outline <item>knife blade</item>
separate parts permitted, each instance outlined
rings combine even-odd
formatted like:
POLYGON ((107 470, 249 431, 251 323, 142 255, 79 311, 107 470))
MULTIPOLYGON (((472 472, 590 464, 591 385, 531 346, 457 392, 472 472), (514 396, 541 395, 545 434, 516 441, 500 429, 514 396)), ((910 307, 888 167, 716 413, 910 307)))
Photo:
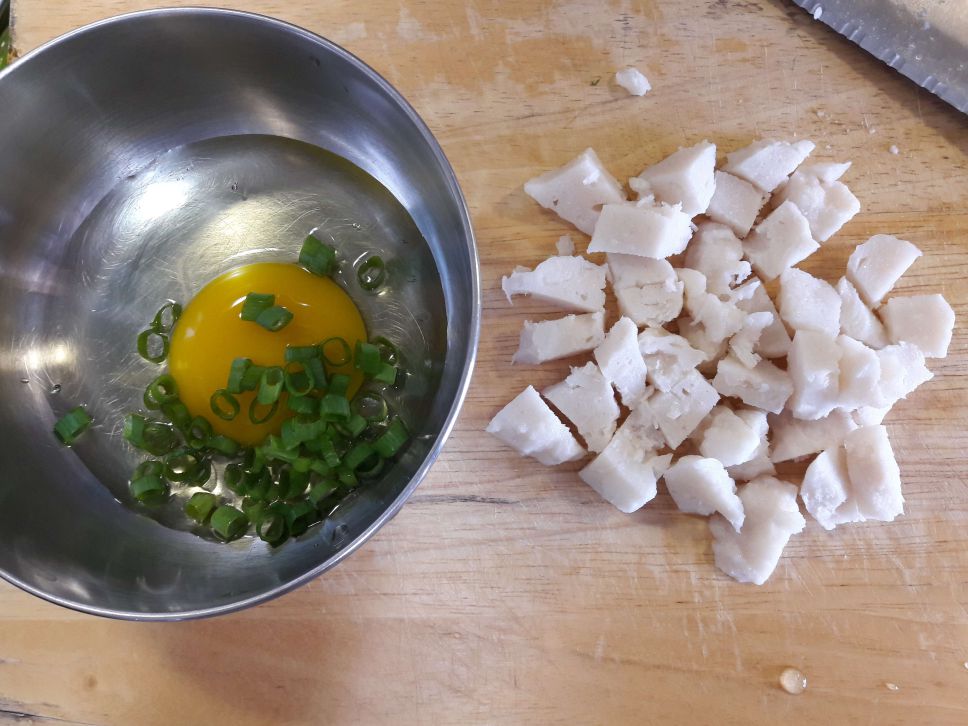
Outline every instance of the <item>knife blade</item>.
POLYGON ((792 0, 818 20, 824 23, 927 90, 937 95, 963 113, 968 113, 968 2, 955 0, 948 3, 936 0, 792 0))

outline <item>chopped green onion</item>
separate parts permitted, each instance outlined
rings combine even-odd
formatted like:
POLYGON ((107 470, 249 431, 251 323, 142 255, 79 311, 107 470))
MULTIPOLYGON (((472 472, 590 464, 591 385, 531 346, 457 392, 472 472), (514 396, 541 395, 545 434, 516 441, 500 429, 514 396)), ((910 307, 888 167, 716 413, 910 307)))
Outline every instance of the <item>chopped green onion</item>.
POLYGON ((255 322, 260 315, 275 304, 275 295, 251 292, 247 294, 240 312, 240 318, 245 321, 255 322))
POLYGON ((149 328, 155 332, 169 334, 182 314, 182 305, 173 301, 169 301, 157 311, 149 328))
POLYGON ((345 397, 347 393, 350 381, 349 376, 341 374, 337 375, 334 375, 330 380, 327 392, 334 395, 345 397))
POLYGON ((313 504, 318 507, 337 490, 337 484, 329 480, 324 480, 314 485, 310 490, 308 497, 313 504))
POLYGON ((214 450, 222 455, 230 457, 236 455, 240 448, 239 443, 229 437, 222 435, 211 435, 206 442, 207 447, 214 450))
POLYGON ((139 414, 128 414, 125 418, 122 433, 123 438, 136 447, 156 456, 164 455, 174 449, 178 440, 176 435, 169 425, 158 422, 150 421, 139 414))
POLYGON ((341 462, 341 458, 336 450, 335 446, 330 438, 324 438, 320 440, 320 447, 325 463, 331 468, 336 468, 341 462))
POLYGON ((296 498, 300 496, 305 492, 309 482, 309 473, 297 471, 290 468, 285 468, 280 471, 278 482, 278 498, 287 500, 296 498))
POLYGON ((305 346, 299 346, 287 345, 284 356, 285 363, 298 362, 304 362, 319 357, 320 353, 319 347, 315 345, 305 346))
POLYGON ((296 537, 306 532, 310 526, 318 520, 316 508, 306 500, 301 500, 295 502, 287 508, 287 520, 290 536, 296 537))
POLYGON ((268 504, 262 500, 249 497, 244 497, 240 505, 241 509, 251 522, 258 524, 265 515, 268 509, 268 504))
POLYGON ((237 494, 242 494, 243 469, 240 464, 234 463, 226 466, 224 473, 224 483, 227 489, 237 494))
POLYGON ((197 453, 189 449, 179 449, 167 455, 164 460, 164 474, 166 478, 173 482, 184 482, 193 479, 197 469, 200 465, 200 458, 197 453))
POLYGON ((394 366, 399 360, 399 352, 397 347, 385 337, 379 336, 372 340, 372 343, 377 346, 380 351, 381 359, 394 366))
POLYGON ((356 469, 356 473, 360 478, 369 479, 374 478, 380 474, 384 468, 386 460, 375 452, 356 469))
POLYGON ((312 459, 310 462, 310 471, 323 476, 329 475, 332 471, 333 467, 331 467, 322 459, 312 459))
POLYGON ((166 500, 169 493, 169 485, 162 476, 164 468, 161 462, 153 460, 147 460, 138 466, 133 473, 129 488, 132 495, 136 501, 149 506, 160 504, 166 500))
POLYGON ((253 364, 250 363, 245 369, 240 384, 241 391, 251 391, 256 390, 261 380, 263 374, 266 368, 262 366, 253 364))
POLYGON ((304 363, 299 361, 292 361, 287 363, 284 372, 285 387, 290 396, 297 397, 305 396, 312 392, 315 387, 315 383, 311 374, 304 363), (299 370, 295 369, 294 366, 299 366, 299 370))
POLYGON ((263 424, 270 420, 277 412, 279 405, 279 400, 273 401, 269 406, 261 405, 255 397, 250 404, 248 415, 250 422, 257 425, 263 424))
POLYGON ((335 248, 322 242, 313 235, 308 235, 305 239, 299 254, 298 260, 300 264, 313 274, 320 276, 326 276, 331 274, 335 266, 336 256, 335 248))
POLYGON ((341 484, 345 488, 352 488, 358 485, 358 479, 353 471, 347 467, 343 466, 338 468, 337 473, 338 478, 341 484))
POLYGON ((387 363, 381 363, 380 369, 373 375, 373 379, 377 381, 392 385, 396 383, 398 370, 397 368, 387 363))
POLYGON ((195 469, 191 477, 187 480, 189 484, 203 487, 209 489, 214 488, 215 482, 211 482, 212 470, 211 461, 207 458, 199 459, 199 464, 195 469))
POLYGON ((265 368, 260 381, 256 396, 256 400, 259 404, 266 405, 277 403, 283 388, 285 378, 283 369, 277 366, 265 368))
MULTIPOLYGON (((351 403, 351 409, 355 414, 361 416, 366 422, 378 422, 386 420, 388 413, 388 407, 386 401, 379 393, 371 392, 364 392, 357 395, 351 403)), ((355 434, 359 436, 359 432, 355 434)))
POLYGON ((244 390, 243 385, 245 374, 252 364, 251 360, 247 358, 236 358, 232 362, 226 388, 229 393, 236 394, 240 393, 244 390))
POLYGON ((256 533, 258 537, 272 546, 276 546, 282 543, 288 538, 287 525, 287 518, 284 513, 277 511, 273 511, 273 507, 270 507, 268 511, 260 518, 256 525, 256 533))
POLYGON ((272 306, 262 311, 256 319, 255 322, 270 332, 277 332, 287 326, 293 319, 293 313, 284 307, 280 306, 272 306))
POLYGON ((312 376, 315 389, 321 390, 325 388, 327 383, 327 377, 324 362, 318 357, 304 361, 304 365, 308 373, 312 376))
POLYGON ((205 446, 213 433, 212 427, 208 420, 201 416, 197 416, 192 419, 191 424, 185 433, 186 443, 192 448, 201 448, 205 446))
POLYGON ((161 413, 172 422, 176 429, 183 430, 187 429, 191 424, 192 417, 186 406, 181 401, 176 399, 162 404, 161 409, 161 413))
POLYGON ((328 393, 320 400, 320 417, 326 421, 345 421, 349 419, 351 414, 349 404, 346 398, 340 395, 328 393))
POLYGON ((165 360, 168 354, 169 348, 169 341, 168 336, 153 329, 148 329, 141 332, 137 338, 137 351, 142 358, 152 363, 159 364, 165 360))
POLYGON ((245 514, 237 509, 227 505, 222 505, 215 510, 211 516, 211 526, 215 536, 224 541, 232 541, 242 536, 248 528, 249 522, 245 514))
POLYGON ((287 405, 290 410, 300 414, 311 414, 318 413, 319 401, 317 398, 309 396, 293 396, 291 395, 287 397, 287 405))
POLYGON ((354 364, 357 369, 362 371, 366 376, 373 376, 380 370, 382 362, 379 348, 375 345, 361 341, 357 341, 356 346, 354 364))
POLYGON ((225 421, 231 421, 237 416, 240 410, 240 405, 237 399, 226 389, 218 389, 210 398, 210 407, 214 414, 225 421))
POLYGON ((359 266, 357 270, 357 277, 360 287, 367 291, 375 291, 383 285, 386 280, 387 274, 385 263, 381 257, 377 255, 371 255, 364 260, 359 266))
POLYGON ((280 438, 276 436, 270 436, 265 444, 260 447, 263 455, 266 459, 271 460, 282 461, 290 464, 298 458, 299 454, 295 449, 286 447, 280 438))
POLYGON ((326 364, 332 367, 341 367, 351 362, 352 358, 352 350, 348 342, 341 337, 331 337, 323 342, 321 347, 323 358, 326 364))
POLYGON ((245 495, 258 499, 265 499, 269 493, 272 485, 272 479, 270 471, 266 467, 258 471, 243 472, 241 487, 245 495))
POLYGON ((355 470, 375 453, 374 445, 364 442, 356 445, 347 453, 343 460, 343 465, 352 470, 355 470))
POLYGON ((345 424, 348 434, 353 438, 358 437, 366 429, 367 425, 366 419, 358 414, 353 413, 345 424))
POLYGON ((174 377, 169 374, 162 374, 155 378, 146 388, 143 399, 146 406, 151 410, 160 409, 163 404, 178 400, 178 387, 174 377))
POLYGON ((68 446, 72 445, 79 436, 91 426, 92 419, 83 406, 79 406, 70 410, 55 423, 53 430, 58 439, 64 444, 68 446))
POLYGON ((260 448, 254 447, 244 449, 242 456, 242 466, 245 471, 259 471, 265 467, 266 459, 260 448))
POLYGON ((373 447, 378 454, 384 458, 389 458, 395 455, 410 437, 406 427, 400 418, 395 418, 389 425, 385 433, 375 441, 373 447))
POLYGON ((186 503, 184 509, 186 514, 192 519, 200 524, 206 523, 217 506, 217 499, 214 494, 207 492, 195 492, 186 503))

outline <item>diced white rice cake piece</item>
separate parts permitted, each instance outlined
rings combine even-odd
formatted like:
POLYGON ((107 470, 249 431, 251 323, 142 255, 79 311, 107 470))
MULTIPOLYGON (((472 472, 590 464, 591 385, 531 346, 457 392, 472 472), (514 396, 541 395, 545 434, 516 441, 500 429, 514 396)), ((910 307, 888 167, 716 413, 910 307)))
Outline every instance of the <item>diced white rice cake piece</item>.
POLYGON ((746 421, 725 405, 720 404, 715 407, 701 427, 698 448, 702 456, 717 459, 724 466, 732 466, 744 463, 752 459, 760 446, 761 438, 758 432, 753 430, 746 421))
POLYGON ((586 234, 591 234, 598 219, 600 205, 620 203, 627 198, 617 181, 605 168, 593 149, 588 148, 563 167, 549 171, 524 183, 524 191, 542 206, 551 210, 586 234))
POLYGON ((683 303, 683 285, 679 280, 674 269, 668 261, 633 255, 609 253, 606 259, 611 276, 613 289, 622 315, 631 319, 639 326, 660 326, 676 318, 681 311, 683 303))
POLYGON ((881 401, 878 387, 881 376, 880 361, 875 350, 848 336, 842 335, 837 337, 837 344, 840 349, 838 407, 846 411, 851 411, 862 407, 879 405, 881 401))
POLYGON ((710 529, 713 536, 713 549, 716 566, 738 581, 762 585, 774 571, 784 548, 792 535, 800 532, 806 524, 796 501, 797 489, 794 485, 765 475, 739 488, 738 495, 744 507, 745 517, 742 529, 738 532, 722 517, 714 516, 710 521, 710 529))
POLYGON ((520 338, 519 347, 512 359, 512 363, 537 364, 590 351, 603 342, 605 337, 604 324, 604 311, 579 315, 568 315, 559 319, 537 322, 525 321, 520 338))
POLYGON ((803 140, 792 143, 781 141, 760 140, 742 149, 727 154, 727 160, 724 171, 746 180, 764 192, 772 192, 802 163, 815 147, 813 142, 803 140))
POLYGON ((615 77, 616 83, 627 91, 630 95, 639 96, 644 96, 652 88, 647 78, 637 69, 633 67, 627 67, 616 72, 615 77))
POLYGON ((642 402, 640 406, 648 406, 668 445, 674 449, 684 441, 702 421, 719 400, 719 395, 716 391, 697 370, 692 370, 669 390, 656 392, 646 401, 642 402))
POLYGON ((744 242, 745 254, 760 277, 766 280, 775 279, 785 270, 799 263, 819 248, 819 244, 812 238, 807 220, 796 206, 790 202, 784 202, 759 223, 744 242))
POLYGON ((557 256, 573 256, 575 253, 575 244, 573 238, 569 235, 566 234, 559 237, 558 241, 556 243, 557 256))
POLYGON ((840 331, 841 298, 837 291, 827 282, 796 268, 789 268, 780 275, 779 311, 781 317, 789 327, 795 330, 810 330, 836 336, 840 331))
POLYGON ((858 426, 865 426, 881 424, 886 416, 891 411, 891 406, 883 407, 864 406, 850 413, 853 422, 858 426))
POLYGON ((630 408, 637 404, 645 393, 647 368, 638 344, 638 330, 634 322, 628 318, 622 317, 612 327, 606 335, 604 342, 594 349, 594 356, 605 377, 620 393, 623 403, 630 408))
POLYGON ((794 417, 791 411, 785 410, 778 415, 771 417, 772 447, 771 459, 775 463, 796 459, 839 446, 848 432, 858 427, 849 414, 841 409, 834 409, 828 416, 815 420, 804 420, 794 417))
POLYGON ((941 294, 891 297, 879 311, 886 326, 889 339, 893 343, 907 342, 916 345, 922 352, 926 358, 942 358, 946 357, 952 335, 955 319, 954 311, 941 294))
POLYGON ((715 222, 728 225, 738 237, 745 237, 749 232, 760 210, 766 202, 769 196, 745 180, 726 172, 716 170, 714 175, 715 191, 706 211, 706 215, 715 222))
POLYGON ((922 351, 914 345, 907 342, 888 346, 876 352, 881 366, 881 375, 878 387, 880 407, 891 407, 900 399, 905 398, 919 386, 933 377, 932 373, 927 369, 922 351))
POLYGON ((743 259, 743 246, 739 238, 725 225, 707 222, 699 225, 687 248, 684 261, 686 267, 702 273, 706 281, 706 291, 718 295, 726 294, 735 286, 744 281, 751 273, 750 264, 743 259))
POLYGON ((791 201, 799 208, 809 222, 813 238, 822 243, 826 241, 860 211, 861 206, 859 201, 846 185, 839 181, 825 181, 807 170, 798 170, 777 191, 774 198, 778 201, 791 201))
POLYGON ((651 408, 645 404, 633 408, 612 439, 625 438, 639 446, 648 449, 657 450, 665 446, 665 438, 660 429, 651 408))
POLYGON ((742 407, 735 410, 735 414, 759 437, 759 445, 752 456, 748 461, 727 467, 727 471, 734 480, 741 481, 748 481, 763 475, 770 475, 775 474, 775 468, 770 457, 769 426, 766 412, 754 408, 742 407))
POLYGON ((897 281, 922 253, 916 246, 909 242, 890 235, 878 234, 857 246, 848 259, 846 276, 855 287, 865 302, 872 307, 879 305, 884 296, 893 288, 897 281))
POLYGON ((798 330, 793 340, 787 360, 787 370, 793 383, 793 394, 790 398, 790 407, 795 417, 811 421, 825 417, 840 404, 840 348, 837 344, 837 339, 832 336, 810 330, 798 330))
POLYGON ((704 357, 703 353, 693 348, 686 339, 657 327, 649 327, 638 335, 638 344, 647 366, 647 381, 661 391, 669 391, 681 380, 701 363, 704 357))
POLYGON ((647 168, 638 175, 629 179, 629 186, 643 197, 652 195, 657 201, 669 204, 681 204, 682 212, 691 218, 706 211, 715 189, 714 171, 716 159, 716 146, 708 141, 704 141, 694 146, 680 149, 656 164, 647 168))
POLYGON ((568 429, 541 398, 533 386, 529 386, 491 419, 485 430, 516 450, 524 456, 531 456, 546 465, 555 465, 581 458, 586 453, 568 429))
POLYGON ((851 166, 851 162, 845 162, 841 163, 833 162, 815 162, 808 164, 804 164, 799 167, 795 173, 807 174, 817 178, 822 182, 831 183, 840 179, 843 175, 851 166))
POLYGON ((846 451, 843 446, 838 445, 821 452, 811 463, 806 470, 800 490, 800 495, 808 512, 825 530, 832 530, 839 524, 864 521, 864 517, 859 514, 856 501, 851 499, 851 488, 847 464, 846 451))
POLYGON ((553 256, 543 261, 533 270, 516 268, 509 277, 502 278, 502 288, 510 302, 512 295, 527 294, 537 299, 565 308, 585 312, 595 312, 604 309, 605 298, 606 270, 605 265, 596 265, 581 256, 553 256))
POLYGON ((903 512, 904 499, 902 494, 899 468, 889 441, 886 427, 882 425, 859 427, 845 437, 846 460, 852 495, 856 500, 859 513, 867 520, 892 521, 903 512))
POLYGON ((755 352, 759 340, 765 329, 772 325, 774 318, 773 314, 768 312, 747 313, 743 326, 730 340, 729 349, 733 356, 747 367, 752 368, 761 360, 761 356, 755 352))
POLYGON ((601 215, 595 227, 588 248, 588 252, 606 252, 636 255, 660 259, 682 252, 686 247, 692 233, 691 219, 676 206, 641 203, 637 204, 607 204, 602 208, 601 215))
POLYGON ((720 394, 739 398, 748 405, 774 413, 780 413, 793 391, 793 386, 789 374, 764 359, 752 368, 748 368, 732 355, 728 355, 719 362, 712 384, 720 394))
POLYGON ((703 325, 696 323, 687 316, 683 316, 677 322, 679 333, 688 343, 692 348, 702 353, 703 359, 697 367, 704 375, 713 375, 719 362, 728 352, 728 339, 714 340, 707 332, 703 325))
POLYGON ((773 302, 766 291, 761 281, 757 278, 753 278, 732 292, 739 309, 747 313, 767 312, 773 315, 773 321, 763 330, 754 348, 754 352, 766 358, 776 358, 786 356, 789 350, 791 339, 785 327, 773 302))
POLYGON ((580 478, 623 513, 633 513, 657 495, 657 478, 668 468, 669 457, 656 455, 655 436, 651 437, 645 431, 651 427, 648 421, 649 411, 643 410, 633 422, 634 411, 601 453, 578 473, 580 478))
POLYGON ((604 377, 597 365, 590 362, 581 367, 573 367, 569 376, 562 381, 547 388, 543 392, 544 397, 575 425, 590 451, 601 452, 613 436, 620 411, 611 385, 604 377))
POLYGON ((836 288, 841 299, 840 318, 840 326, 841 332, 854 338, 873 348, 878 349, 888 345, 887 335, 882 323, 861 299, 857 291, 845 276, 839 280, 836 288))
POLYGON ((719 511, 738 533, 743 525, 744 515, 742 503, 736 493, 736 485, 718 459, 695 456, 682 456, 664 473, 664 479, 669 492, 680 511, 707 516, 719 511))
POLYGON ((731 302, 722 300, 717 296, 706 291, 706 280, 703 274, 690 268, 680 268, 677 273, 684 286, 684 307, 694 323, 702 325, 710 341, 718 343, 732 336, 742 327, 746 315, 731 302))

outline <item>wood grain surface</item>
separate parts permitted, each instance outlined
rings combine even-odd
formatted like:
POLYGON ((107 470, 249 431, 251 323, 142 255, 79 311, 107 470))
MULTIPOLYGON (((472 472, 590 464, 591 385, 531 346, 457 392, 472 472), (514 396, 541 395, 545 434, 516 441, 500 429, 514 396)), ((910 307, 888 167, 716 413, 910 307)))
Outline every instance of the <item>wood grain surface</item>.
MULTIPOLYGON (((454 165, 472 210, 481 255, 485 310, 478 368, 459 424, 431 474, 400 514, 348 562, 296 592, 246 612, 206 621, 169 624, 116 623, 56 608, 6 585, 0 586, 0 723, 157 724, 506 724, 783 723, 968 724, 968 424, 964 320, 968 319, 968 120, 782 0, 505 1, 480 0, 238 1, 235 6, 277 16, 329 37, 365 59, 402 91, 429 123, 454 165), (534 369, 509 365, 523 319, 553 313, 535 304, 509 305, 499 290, 500 275, 548 256, 565 227, 522 194, 522 182, 592 144, 620 180, 683 145, 709 138, 727 152, 761 136, 814 139, 818 158, 854 161, 847 178, 864 210, 805 267, 835 280, 853 246, 875 232, 898 233, 927 253, 899 285, 904 292, 943 291, 960 320, 947 360, 930 363, 937 377, 896 408, 887 421, 905 482, 906 514, 892 525, 852 525, 827 534, 812 521, 790 544, 773 578, 763 587, 736 584, 714 568, 705 520, 678 514, 664 493, 637 514, 624 516, 579 481, 573 465, 552 469, 516 458, 481 431, 490 417, 528 382, 542 387, 563 377, 569 361, 534 369), (646 98, 629 98, 611 79, 627 63, 643 69, 655 88, 646 98), (805 694, 790 697, 777 684, 785 666, 799 667, 810 681, 805 694)), ((15 0, 14 41, 21 53, 86 22, 155 4, 128 0, 15 0)))

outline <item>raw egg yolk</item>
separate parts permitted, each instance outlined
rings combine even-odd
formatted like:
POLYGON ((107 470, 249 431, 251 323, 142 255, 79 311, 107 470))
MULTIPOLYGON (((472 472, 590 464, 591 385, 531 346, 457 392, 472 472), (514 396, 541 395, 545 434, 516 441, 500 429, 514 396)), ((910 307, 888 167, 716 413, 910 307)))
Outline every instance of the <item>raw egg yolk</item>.
MULTIPOLYGON (((255 395, 250 392, 236 394, 241 409, 232 421, 226 421, 213 414, 210 402, 212 394, 226 386, 232 361, 237 358, 250 358, 254 364, 265 366, 283 366, 286 347, 318 344, 332 337, 344 338, 353 350, 357 341, 367 340, 365 326, 359 310, 346 292, 331 279, 313 275, 295 264, 277 263, 256 263, 235 268, 209 282, 186 306, 172 333, 168 361, 170 372, 177 382, 180 398, 193 415, 208 418, 215 431, 247 445, 257 445, 268 435, 276 432, 286 418, 292 415, 285 403, 285 393, 275 415, 263 424, 253 424, 249 417, 249 406, 255 395), (275 304, 287 308, 294 316, 289 324, 277 332, 270 332, 256 323, 241 320, 240 311, 245 298, 250 292, 275 294, 275 304)), ((327 367, 328 371, 350 375, 352 380, 348 392, 351 397, 362 383, 362 376, 350 363, 338 368, 327 367)))

